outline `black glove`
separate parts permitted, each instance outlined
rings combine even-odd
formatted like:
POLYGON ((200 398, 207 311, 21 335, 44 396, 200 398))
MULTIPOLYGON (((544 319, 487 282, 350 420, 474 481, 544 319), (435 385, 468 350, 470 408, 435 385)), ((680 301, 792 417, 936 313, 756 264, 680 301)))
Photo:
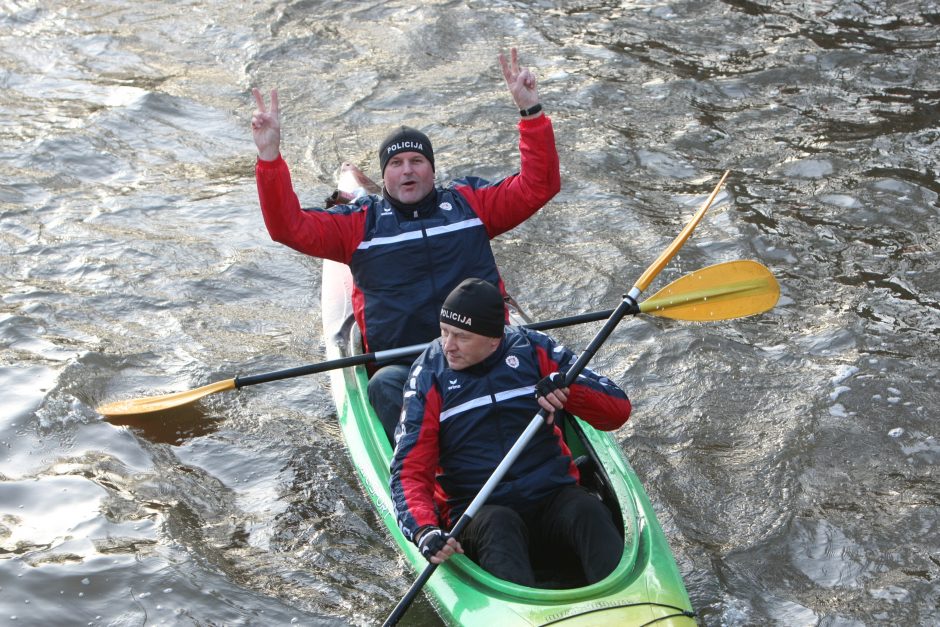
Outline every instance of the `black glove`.
POLYGON ((431 527, 421 535, 417 543, 417 546, 425 558, 429 560, 440 551, 443 549, 447 542, 448 536, 440 529, 436 527, 431 527))
POLYGON ((540 398, 548 395, 557 390, 564 388, 565 377, 560 372, 554 372, 539 381, 536 385, 536 398, 540 398))

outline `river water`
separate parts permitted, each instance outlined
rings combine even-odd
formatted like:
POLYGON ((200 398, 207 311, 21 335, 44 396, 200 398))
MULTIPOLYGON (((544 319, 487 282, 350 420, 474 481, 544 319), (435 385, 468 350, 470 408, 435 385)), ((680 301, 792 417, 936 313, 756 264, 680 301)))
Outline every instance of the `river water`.
MULTIPOLYGON (((286 156, 303 204, 316 206, 330 192, 337 164, 347 158, 377 178, 376 146, 394 124, 419 125, 434 141, 440 181, 472 173, 495 180, 517 168, 516 117, 494 56, 514 44, 538 76, 545 107, 555 123, 564 189, 543 211, 493 244, 509 288, 536 320, 610 308, 681 228, 727 168, 733 171, 716 205, 652 289, 699 267, 735 259, 757 259, 774 271, 783 293, 775 310, 753 318, 699 325, 648 317, 625 321, 594 361, 631 393, 635 414, 616 436, 648 489, 703 625, 910 625, 940 623, 940 451, 939 430, 940 240, 940 4, 929 0, 636 2, 601 0, 371 2, 194 0, 168 3, 8 0, 0 4, 0 398, 0 622, 27 625, 366 625, 382 620, 413 580, 380 528, 346 458, 324 374, 226 392, 159 418, 107 422, 93 409, 102 402, 193 388, 222 379, 320 361, 319 262, 269 241, 258 210, 249 127, 252 86, 280 89, 286 156)), ((556 332, 572 348, 584 347, 599 327, 586 325, 556 332)), ((408 615, 413 625, 440 624, 423 600, 408 615)))

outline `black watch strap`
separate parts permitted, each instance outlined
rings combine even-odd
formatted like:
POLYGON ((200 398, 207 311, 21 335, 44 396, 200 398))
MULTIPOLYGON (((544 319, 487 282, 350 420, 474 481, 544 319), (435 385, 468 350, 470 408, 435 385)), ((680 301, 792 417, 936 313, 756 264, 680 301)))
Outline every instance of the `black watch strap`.
POLYGON ((519 113, 523 117, 535 114, 542 111, 542 107, 541 103, 538 103, 527 109, 520 109, 519 113))

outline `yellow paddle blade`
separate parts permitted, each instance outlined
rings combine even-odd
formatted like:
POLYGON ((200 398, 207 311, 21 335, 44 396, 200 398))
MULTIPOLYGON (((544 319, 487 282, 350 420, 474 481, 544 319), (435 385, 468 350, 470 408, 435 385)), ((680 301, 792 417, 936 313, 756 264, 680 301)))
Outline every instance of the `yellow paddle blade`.
POLYGON ((779 300, 779 285, 769 270, 759 262, 743 260, 716 264, 688 274, 673 282, 639 305, 641 312, 679 320, 698 321, 724 320, 757 314, 771 309, 779 300))
POLYGON ((195 402, 203 397, 216 392, 235 389, 235 379, 229 379, 204 386, 192 390, 156 396, 113 402, 99 406, 96 410, 99 414, 107 417, 132 415, 162 411, 195 402))
POLYGON ((673 241, 645 271, 634 285, 634 289, 643 292, 664 267, 669 262, 688 239, 718 194, 731 170, 727 170, 723 175, 703 205, 673 241))

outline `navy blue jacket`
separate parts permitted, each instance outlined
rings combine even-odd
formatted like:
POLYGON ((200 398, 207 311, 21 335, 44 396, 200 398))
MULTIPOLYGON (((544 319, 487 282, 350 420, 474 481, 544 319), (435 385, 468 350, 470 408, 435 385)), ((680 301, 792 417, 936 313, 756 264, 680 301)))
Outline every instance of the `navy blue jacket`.
POLYGON ((257 160, 256 179, 264 221, 272 238, 303 253, 349 264, 353 278, 353 309, 368 353, 431 341, 440 334, 437 316, 445 297, 461 281, 472 276, 490 281, 505 292, 488 240, 517 226, 548 202, 560 189, 560 171, 551 122, 545 115, 519 122, 521 171, 494 184, 478 178, 466 178, 436 189, 438 201, 426 215, 408 216, 396 210, 382 196, 366 196, 351 204, 326 209, 302 210, 292 184, 286 163, 279 157, 273 161, 257 160))
MULTIPOLYGON (((552 372, 566 372, 577 356, 544 334, 518 327, 506 327, 506 333, 495 352, 477 365, 457 371, 448 368, 439 338, 432 343, 413 365, 406 385, 404 411, 396 432, 396 446, 391 466, 390 488, 398 522, 405 536, 413 540, 416 531, 427 524, 450 529, 539 410, 535 395, 535 383, 552 372)), ((546 424, 534 437, 487 501, 525 511, 560 487, 578 481, 578 473, 558 426, 546 424)), ((627 421, 632 407, 625 393, 611 381, 585 368, 571 387, 565 409, 603 430, 614 430, 627 421)))
POLYGON ((460 282, 469 277, 484 279, 504 291, 485 226, 459 189, 484 189, 490 183, 474 178, 455 182, 452 187, 435 189, 437 200, 417 215, 407 215, 393 207, 385 198, 374 196, 364 197, 348 210, 365 212, 364 236, 348 263, 358 292, 352 297, 370 351, 428 342, 441 333, 438 318, 441 306, 447 296, 460 282))

